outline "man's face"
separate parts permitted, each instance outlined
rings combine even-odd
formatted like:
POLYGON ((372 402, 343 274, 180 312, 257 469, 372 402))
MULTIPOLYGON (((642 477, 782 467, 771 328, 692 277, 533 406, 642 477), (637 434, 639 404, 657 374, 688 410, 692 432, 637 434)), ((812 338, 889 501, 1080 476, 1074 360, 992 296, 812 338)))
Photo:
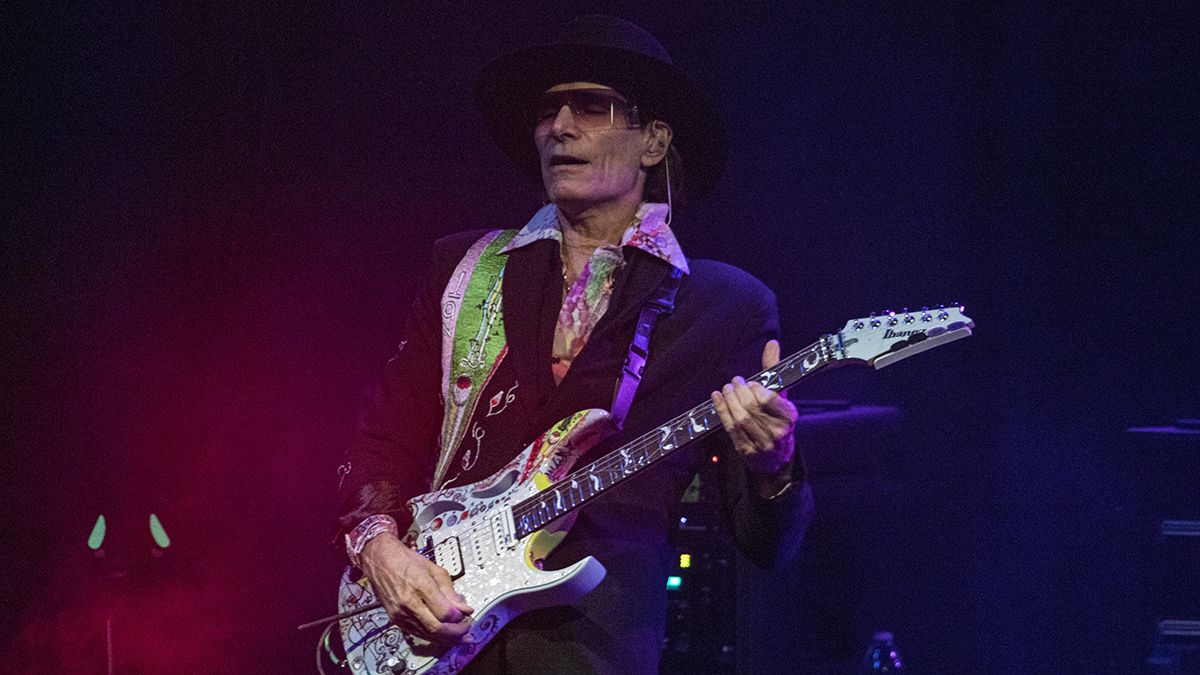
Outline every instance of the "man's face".
POLYGON ((643 132, 637 125, 636 114, 614 89, 591 83, 571 82, 549 88, 537 108, 534 138, 540 157, 543 182, 550 201, 561 206, 588 207, 616 201, 640 202, 644 181, 642 161, 646 145, 643 132))

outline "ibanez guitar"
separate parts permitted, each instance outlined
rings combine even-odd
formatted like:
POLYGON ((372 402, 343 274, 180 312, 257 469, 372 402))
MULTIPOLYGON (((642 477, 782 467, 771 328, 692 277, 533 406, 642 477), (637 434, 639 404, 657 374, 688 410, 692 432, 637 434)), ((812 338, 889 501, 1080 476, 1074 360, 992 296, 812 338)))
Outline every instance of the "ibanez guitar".
MULTIPOLYGON (((688 444, 723 427, 712 402, 704 402, 587 465, 571 471, 577 459, 612 431, 606 410, 582 410, 556 423, 494 475, 476 483, 424 494, 407 502, 415 518, 404 542, 449 572, 457 590, 475 610, 470 643, 435 645, 405 634, 390 621, 365 576, 356 577, 349 567, 343 575, 338 596, 340 630, 351 672, 417 675, 452 675, 461 671, 513 617, 537 608, 572 603, 594 588, 606 574, 602 564, 591 555, 561 570, 542 570, 542 563, 566 533, 577 509, 688 444)), ((784 390, 824 367, 855 363, 879 368, 971 334, 974 324, 959 306, 859 318, 748 379, 775 391, 784 390)))

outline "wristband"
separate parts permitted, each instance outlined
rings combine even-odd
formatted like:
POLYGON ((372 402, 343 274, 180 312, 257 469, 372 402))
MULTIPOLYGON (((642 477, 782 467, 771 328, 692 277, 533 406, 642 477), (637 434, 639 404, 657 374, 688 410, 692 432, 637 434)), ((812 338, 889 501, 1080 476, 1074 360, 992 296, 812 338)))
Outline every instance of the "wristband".
POLYGON ((365 546, 370 540, 379 535, 388 532, 398 536, 398 526, 396 522, 391 516, 384 514, 378 514, 369 517, 360 522, 355 528, 345 535, 347 555, 352 565, 361 569, 360 556, 365 546))

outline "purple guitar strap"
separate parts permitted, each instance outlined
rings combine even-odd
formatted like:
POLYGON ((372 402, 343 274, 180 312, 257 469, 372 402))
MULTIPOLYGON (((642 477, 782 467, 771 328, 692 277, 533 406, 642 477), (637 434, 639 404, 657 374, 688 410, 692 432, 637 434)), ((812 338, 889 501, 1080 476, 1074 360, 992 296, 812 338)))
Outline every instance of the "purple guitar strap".
POLYGON ((622 428, 642 377, 646 362, 651 334, 660 315, 673 311, 677 292, 683 274, 680 269, 672 267, 670 272, 657 287, 640 313, 635 331, 623 366, 621 378, 617 384, 611 408, 610 416, 617 429, 622 428))

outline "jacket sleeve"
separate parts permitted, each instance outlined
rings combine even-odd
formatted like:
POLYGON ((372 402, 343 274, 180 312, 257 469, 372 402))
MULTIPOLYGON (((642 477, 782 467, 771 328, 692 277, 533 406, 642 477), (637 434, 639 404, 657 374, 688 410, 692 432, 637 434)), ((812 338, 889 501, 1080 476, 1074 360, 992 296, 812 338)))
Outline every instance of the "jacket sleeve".
MULTIPOLYGON (((791 467, 793 483, 781 494, 769 499, 761 497, 755 489, 754 478, 727 434, 722 432, 715 435, 712 446, 719 457, 720 489, 724 514, 732 529, 736 546, 747 559, 761 567, 770 569, 781 566, 796 556, 813 513, 813 500, 811 488, 807 482, 800 446, 798 442, 791 467)), ((724 381, 731 380, 735 375, 750 376, 762 370, 761 357, 764 346, 770 339, 778 339, 778 316, 774 294, 764 287, 758 303, 749 307, 745 323, 725 362, 724 381)))
POLYGON ((448 266, 455 264, 448 256, 442 241, 435 248, 425 284, 414 301, 404 324, 398 349, 387 365, 374 399, 362 421, 340 469, 338 527, 343 535, 369 516, 383 513, 395 518, 402 535, 411 523, 411 515, 405 505, 406 500, 428 490, 437 456, 441 418, 440 381, 441 323, 439 307, 448 266))

